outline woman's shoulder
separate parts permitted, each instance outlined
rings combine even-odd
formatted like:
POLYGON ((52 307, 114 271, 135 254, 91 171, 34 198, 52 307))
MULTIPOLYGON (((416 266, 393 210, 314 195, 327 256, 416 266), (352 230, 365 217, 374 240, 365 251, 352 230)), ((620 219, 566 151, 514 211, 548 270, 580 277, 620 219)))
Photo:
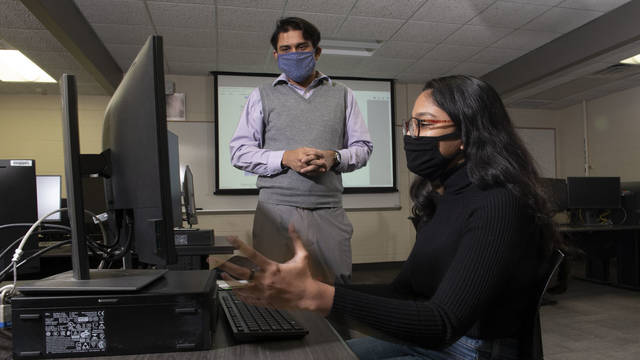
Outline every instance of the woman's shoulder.
POLYGON ((524 200, 506 185, 502 185, 500 186, 494 186, 483 189, 478 188, 477 192, 479 200, 477 203, 478 207, 484 210, 488 210, 498 208, 513 211, 523 210, 527 206, 524 200))

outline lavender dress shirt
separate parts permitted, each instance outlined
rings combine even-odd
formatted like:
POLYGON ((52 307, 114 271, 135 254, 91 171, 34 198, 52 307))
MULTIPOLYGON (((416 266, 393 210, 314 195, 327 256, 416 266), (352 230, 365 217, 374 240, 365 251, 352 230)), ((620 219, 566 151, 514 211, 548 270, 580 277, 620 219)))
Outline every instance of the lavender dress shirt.
MULTIPOLYGON (((259 175, 268 176, 277 174, 285 170, 280 167, 284 151, 278 151, 263 149, 263 140, 262 136, 264 127, 262 105, 259 89, 255 88, 250 95, 242 113, 238 126, 230 142, 231 161, 233 166, 239 169, 259 175)), ((351 89, 347 89, 346 120, 346 130, 342 149, 319 149, 323 150, 338 150, 341 157, 341 164, 334 169, 339 172, 349 172, 365 166, 373 149, 373 145, 369 133, 351 89)), ((331 83, 331 79, 327 76, 318 72, 318 75, 306 89, 297 86, 288 82, 285 74, 281 74, 273 83, 285 82, 289 86, 306 98, 312 96, 314 89, 324 81, 331 83)))

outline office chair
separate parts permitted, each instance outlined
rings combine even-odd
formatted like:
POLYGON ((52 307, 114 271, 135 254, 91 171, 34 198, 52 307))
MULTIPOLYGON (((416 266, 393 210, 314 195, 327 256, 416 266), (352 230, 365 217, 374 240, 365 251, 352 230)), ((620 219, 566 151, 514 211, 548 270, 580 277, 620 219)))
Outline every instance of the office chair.
POLYGON ((545 293, 549 285, 554 274, 565 256, 562 251, 555 249, 552 254, 548 262, 545 266, 543 274, 540 279, 537 287, 535 308, 533 313, 529 320, 523 326, 520 336, 520 354, 519 358, 523 360, 543 360, 543 350, 541 328, 539 310, 545 293))

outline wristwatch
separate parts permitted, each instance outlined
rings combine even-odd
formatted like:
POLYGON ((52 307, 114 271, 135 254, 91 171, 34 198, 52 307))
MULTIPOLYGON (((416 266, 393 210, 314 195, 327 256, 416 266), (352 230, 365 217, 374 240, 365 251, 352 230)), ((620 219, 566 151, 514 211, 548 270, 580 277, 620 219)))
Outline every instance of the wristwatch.
POLYGON ((339 151, 334 150, 334 163, 332 167, 333 168, 335 168, 341 164, 341 155, 339 151))

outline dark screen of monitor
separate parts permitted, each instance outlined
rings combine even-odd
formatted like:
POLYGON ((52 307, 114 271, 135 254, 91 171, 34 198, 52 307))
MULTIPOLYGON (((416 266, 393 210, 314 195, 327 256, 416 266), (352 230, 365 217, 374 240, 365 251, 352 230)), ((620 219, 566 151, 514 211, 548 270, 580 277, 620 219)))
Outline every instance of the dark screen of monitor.
POLYGON ((567 177, 568 207, 575 209, 608 209, 619 208, 621 205, 621 190, 619 177, 567 177))
MULTIPOLYGON (((35 160, 0 160, 0 225, 20 223, 34 223, 37 219, 36 177, 35 168, 35 160)), ((28 228, 22 227, 8 227, 0 230, 0 249, 4 249, 10 244, 25 234, 28 228)), ((9 263, 13 255, 13 251, 8 251, 0 261, 2 268, 9 263)), ((25 246, 25 250, 29 250, 37 249, 37 241, 29 241, 25 246)))

